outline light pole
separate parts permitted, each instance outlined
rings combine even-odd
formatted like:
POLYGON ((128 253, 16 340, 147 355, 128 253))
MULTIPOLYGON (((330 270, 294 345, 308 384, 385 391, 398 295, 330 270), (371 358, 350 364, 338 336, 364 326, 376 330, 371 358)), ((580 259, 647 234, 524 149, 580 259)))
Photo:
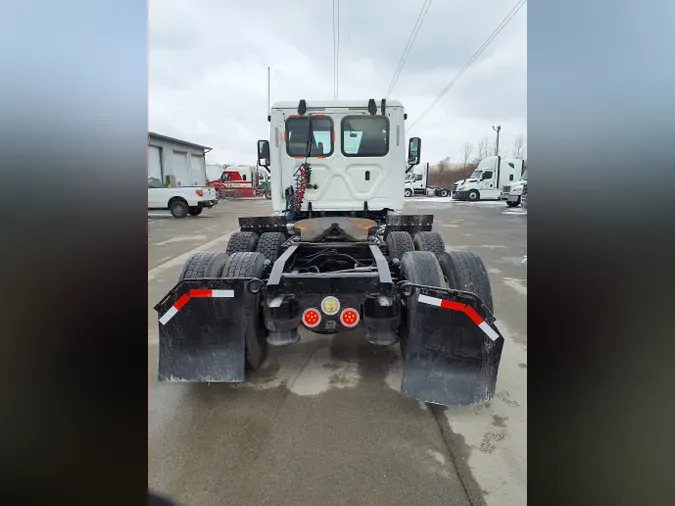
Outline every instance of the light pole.
POLYGON ((496 137, 496 141, 495 156, 498 156, 499 154, 499 141, 500 135, 501 125, 497 125, 499 126, 492 126, 492 129, 497 133, 496 137))

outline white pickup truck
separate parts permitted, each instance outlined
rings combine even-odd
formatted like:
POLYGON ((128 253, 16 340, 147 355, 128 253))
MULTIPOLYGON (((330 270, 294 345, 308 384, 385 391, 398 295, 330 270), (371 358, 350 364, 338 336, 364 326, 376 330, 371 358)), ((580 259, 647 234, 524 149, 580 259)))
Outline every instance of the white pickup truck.
POLYGON ((165 187, 160 180, 154 177, 148 177, 148 210, 169 210, 174 218, 185 218, 188 214, 192 216, 198 216, 204 208, 210 208, 218 203, 217 195, 215 189, 209 187, 193 186, 179 186, 165 187))

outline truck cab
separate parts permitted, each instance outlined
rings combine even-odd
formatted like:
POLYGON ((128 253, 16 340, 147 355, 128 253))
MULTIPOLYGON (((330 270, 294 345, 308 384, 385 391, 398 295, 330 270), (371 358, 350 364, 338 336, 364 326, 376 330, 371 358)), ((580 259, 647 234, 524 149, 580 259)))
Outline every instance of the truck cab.
POLYGON ((301 200, 299 211, 326 212, 339 211, 344 212, 370 210, 402 210, 405 196, 401 192, 407 167, 401 161, 406 159, 406 144, 404 134, 404 111, 401 102, 390 100, 379 106, 375 102, 321 101, 282 102, 273 104, 270 113, 270 141, 262 141, 270 153, 262 153, 260 142, 258 155, 268 154, 269 158, 259 158, 260 165, 269 167, 271 178, 270 185, 273 209, 277 214, 286 214, 290 202, 301 200), (309 182, 300 189, 296 188, 297 176, 303 171, 309 171, 309 182), (303 192, 298 200, 298 191, 303 192))
POLYGON ((519 180, 514 184, 505 186, 501 198, 506 201, 507 205, 510 207, 516 207, 522 203, 523 194, 526 189, 527 179, 527 170, 525 170, 519 180))
POLYGON ((506 159, 499 156, 494 156, 483 159, 469 178, 457 183, 453 188, 452 195, 453 199, 473 201, 484 200, 499 200, 502 196, 503 191, 505 186, 512 185, 514 181, 518 179, 522 171, 522 160, 516 159, 506 159))
POLYGON ((424 195, 427 193, 428 163, 422 166, 417 166, 405 175, 404 186, 404 197, 410 197, 414 195, 424 195))
POLYGON ((253 178, 253 171, 250 167, 244 166, 229 166, 221 174, 220 178, 209 182, 208 185, 216 190, 221 197, 226 197, 230 196, 239 198, 244 197, 250 197, 254 196, 253 178))

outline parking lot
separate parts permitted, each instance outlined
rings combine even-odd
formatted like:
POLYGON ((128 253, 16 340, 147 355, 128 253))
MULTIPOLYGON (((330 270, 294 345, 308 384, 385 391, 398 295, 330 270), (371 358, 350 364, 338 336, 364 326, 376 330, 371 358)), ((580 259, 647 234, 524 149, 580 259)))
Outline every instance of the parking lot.
POLYGON ((491 279, 497 324, 506 339, 495 398, 485 405, 465 408, 432 407, 400 395, 401 371, 398 346, 385 348, 368 345, 359 330, 328 338, 301 332, 301 342, 288 348, 271 348, 267 362, 243 385, 158 384, 157 379, 157 316, 152 307, 175 283, 184 261, 194 252, 224 250, 230 235, 238 229, 237 217, 270 215, 272 202, 264 199, 226 200, 200 216, 177 220, 163 212, 149 212, 148 321, 150 394, 150 487, 190 506, 208 506, 224 504, 297 504, 470 505, 526 505, 527 263, 527 214, 519 208, 509 209, 504 202, 460 203, 441 198, 406 198, 405 213, 435 214, 434 229, 441 233, 449 250, 472 250, 482 256, 491 279))

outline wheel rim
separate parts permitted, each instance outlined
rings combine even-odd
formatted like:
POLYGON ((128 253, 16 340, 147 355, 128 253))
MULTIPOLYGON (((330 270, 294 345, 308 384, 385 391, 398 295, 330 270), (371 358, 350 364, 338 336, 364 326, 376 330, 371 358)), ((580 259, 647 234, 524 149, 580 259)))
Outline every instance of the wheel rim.
POLYGON ((175 214, 179 216, 183 216, 186 214, 186 210, 184 206, 180 205, 176 206, 175 206, 174 210, 175 214))
POLYGON ((473 200, 472 201, 476 200, 477 196, 478 195, 474 192, 470 192, 472 193, 469 193, 469 200, 473 200))

